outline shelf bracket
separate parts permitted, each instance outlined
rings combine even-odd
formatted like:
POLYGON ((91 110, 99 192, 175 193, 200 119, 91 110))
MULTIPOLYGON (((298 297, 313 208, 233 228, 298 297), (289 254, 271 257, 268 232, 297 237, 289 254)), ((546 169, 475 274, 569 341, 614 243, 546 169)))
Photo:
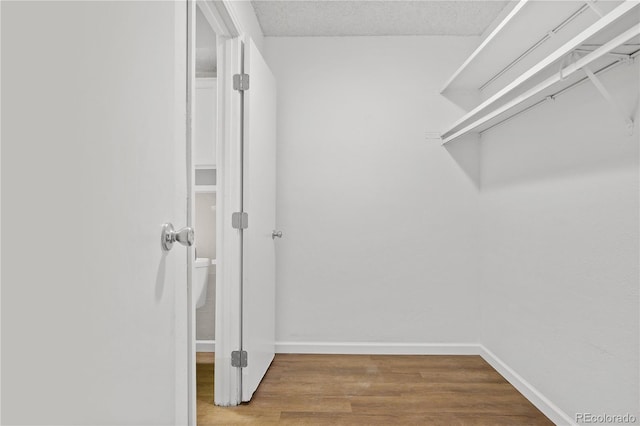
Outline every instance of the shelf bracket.
POLYGON ((610 93, 605 87, 599 78, 587 67, 583 67, 586 74, 590 81, 594 84, 596 88, 607 102, 608 102, 614 111, 623 118, 623 120, 626 124, 629 134, 633 134, 634 124, 633 114, 628 113, 613 97, 610 93))
POLYGON ((567 54, 563 59, 560 65, 559 75, 559 79, 561 80, 565 80, 566 76, 564 75, 564 71, 567 66, 567 65, 575 63, 581 56, 580 52, 576 49, 567 54))
POLYGON ((594 11, 599 17, 603 17, 605 15, 595 3, 593 0, 585 0, 586 5, 594 11))
MULTIPOLYGON (((630 62, 634 59, 633 58, 631 54, 628 54, 616 52, 610 51, 612 52, 607 52, 606 55, 612 56, 617 58, 621 60, 621 61, 630 62)), ((575 49, 575 53, 576 52, 580 54, 586 54, 591 53, 595 50, 584 49, 580 48, 581 49, 575 49)))

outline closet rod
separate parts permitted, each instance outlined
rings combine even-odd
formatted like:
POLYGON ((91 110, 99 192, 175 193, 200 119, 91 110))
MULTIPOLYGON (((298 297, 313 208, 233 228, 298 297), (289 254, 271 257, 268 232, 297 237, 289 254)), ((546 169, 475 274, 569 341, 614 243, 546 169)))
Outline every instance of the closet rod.
POLYGON ((492 83, 513 67, 532 52, 549 39, 573 20, 590 7, 586 4, 585 4, 557 26, 547 33, 539 40, 500 71, 479 87, 479 90, 483 90, 492 83))
MULTIPOLYGON (((479 132, 480 135, 512 119, 549 100, 553 100, 573 88, 576 87, 589 80, 589 76, 586 76, 572 84, 567 86, 562 89, 527 107, 502 120, 479 132)), ((598 75, 603 74, 621 64, 626 63, 624 60, 618 60, 601 68, 594 72, 594 75, 598 75)), ((635 59, 640 54, 640 50, 637 50, 627 56, 630 58, 635 59)))

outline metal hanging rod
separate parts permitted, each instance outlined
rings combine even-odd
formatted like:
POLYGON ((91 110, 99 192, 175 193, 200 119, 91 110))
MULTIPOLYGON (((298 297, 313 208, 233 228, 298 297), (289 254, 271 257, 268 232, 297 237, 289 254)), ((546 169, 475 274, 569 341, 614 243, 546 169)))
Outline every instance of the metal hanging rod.
MULTIPOLYGON (((584 47, 600 47, 603 45, 601 44, 589 43, 585 43, 581 45, 584 47)), ((624 43, 620 46, 640 46, 640 43, 624 43)))
MULTIPOLYGON (((617 52, 615 52, 611 51, 613 52, 608 52, 607 55, 618 57, 622 59, 628 59, 632 57, 632 54, 623 53, 617 52)), ((593 52, 593 50, 587 49, 576 49, 573 51, 580 53, 589 53, 593 52)))
POLYGON ((575 12, 557 26, 547 33, 538 41, 515 59, 491 78, 479 87, 480 90, 484 90, 488 86, 517 64, 523 59, 567 25, 582 13, 590 8, 588 4, 584 4, 575 12))
MULTIPOLYGON (((479 132, 480 135, 498 126, 507 122, 523 113, 524 113, 545 102, 554 100, 566 92, 590 80, 588 76, 586 76, 571 84, 523 109, 498 122, 479 132)), ((621 64, 627 63, 621 59, 604 66, 592 73, 595 75, 603 74, 610 70, 615 68, 621 64)), ((629 55, 625 55, 633 59, 640 55, 640 50, 637 50, 629 55)))

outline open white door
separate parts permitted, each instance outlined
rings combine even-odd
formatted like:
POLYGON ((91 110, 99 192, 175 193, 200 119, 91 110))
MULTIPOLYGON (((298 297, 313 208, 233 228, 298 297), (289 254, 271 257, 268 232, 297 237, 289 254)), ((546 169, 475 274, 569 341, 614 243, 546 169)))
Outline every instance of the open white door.
POLYGON ((242 302, 242 349, 247 352, 247 367, 242 369, 242 401, 249 401, 257 388, 273 359, 275 351, 275 243, 271 233, 276 229, 276 86, 275 79, 263 58, 250 38, 244 45, 244 73, 249 75, 249 89, 244 92, 244 118, 243 187, 244 211, 248 213, 248 228, 243 231, 243 279, 242 302))
POLYGON ((177 242, 169 253, 161 251, 161 224, 171 221, 178 229, 187 223, 186 100, 186 1, 177 2, 2 2, 2 245, 11 248, 2 252, 2 424, 80 424, 183 425, 187 423, 187 250, 177 242))

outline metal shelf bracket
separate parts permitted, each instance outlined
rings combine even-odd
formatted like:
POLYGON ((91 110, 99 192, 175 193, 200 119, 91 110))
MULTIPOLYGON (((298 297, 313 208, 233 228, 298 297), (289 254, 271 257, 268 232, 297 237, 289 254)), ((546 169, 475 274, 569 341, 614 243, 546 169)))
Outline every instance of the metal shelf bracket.
MULTIPOLYGON (((597 76, 592 72, 590 68, 585 66, 583 68, 587 76, 602 96, 609 104, 614 111, 622 118, 627 127, 629 134, 633 134, 634 126, 634 116, 633 112, 629 113, 625 109, 620 103, 616 101, 597 76)), ((636 100, 636 106, 638 103, 636 100)))
MULTIPOLYGON (((610 51, 612 52, 607 52, 606 55, 615 57, 624 62, 629 63, 633 61, 633 57, 631 54, 621 53, 610 51)), ((595 50, 586 49, 578 48, 580 49, 575 49, 574 52, 576 52, 580 54, 587 54, 592 52, 595 50)))
POLYGON ((593 0, 585 0, 585 2, 589 8, 591 8, 599 17, 603 17, 605 15, 595 3, 593 0))

